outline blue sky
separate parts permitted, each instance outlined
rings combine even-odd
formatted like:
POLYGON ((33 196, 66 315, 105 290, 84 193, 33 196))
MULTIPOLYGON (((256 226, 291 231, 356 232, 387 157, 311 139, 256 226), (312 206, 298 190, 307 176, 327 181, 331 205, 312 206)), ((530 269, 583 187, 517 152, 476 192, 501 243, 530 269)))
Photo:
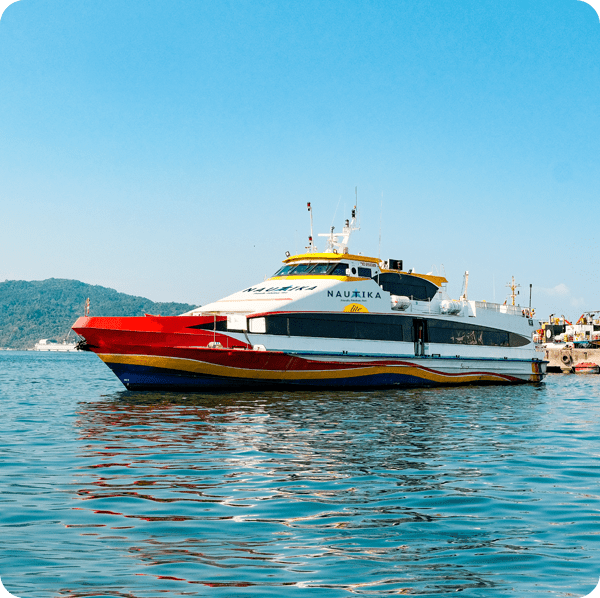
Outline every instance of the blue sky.
POLYGON ((277 270, 286 250, 302 251, 310 231, 306 201, 314 205, 315 233, 342 226, 358 191, 362 229, 353 239, 352 250, 378 256, 381 226, 381 257, 403 259, 406 266, 424 272, 444 268, 452 296, 460 295, 463 271, 470 271, 469 298, 504 301, 511 275, 522 285, 521 305, 527 304, 530 282, 538 316, 561 312, 574 319, 585 309, 600 309, 599 245, 600 217, 600 19, 592 7, 578 0, 433 2, 428 0, 335 2, 147 1, 142 3, 21 0, 9 6, 0 19, 0 280, 76 279, 156 300, 202 304, 254 283, 277 270))

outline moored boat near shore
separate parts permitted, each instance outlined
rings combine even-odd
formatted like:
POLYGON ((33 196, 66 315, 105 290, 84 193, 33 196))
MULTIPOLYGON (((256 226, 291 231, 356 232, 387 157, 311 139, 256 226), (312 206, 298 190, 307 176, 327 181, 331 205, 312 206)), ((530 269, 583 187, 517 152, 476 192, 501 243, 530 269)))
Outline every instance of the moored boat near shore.
POLYGON ((60 343, 58 342, 47 339, 42 339, 34 345, 34 351, 55 352, 73 352, 78 351, 77 343, 64 341, 60 343))
POLYGON ((600 371, 600 366, 592 362, 578 362, 573 368, 575 373, 584 374, 598 374, 600 371))
POLYGON ((459 300, 450 300, 445 291, 445 277, 403 270, 402 260, 386 260, 349 253, 348 243, 351 233, 357 229, 355 209, 340 234, 326 233, 327 249, 318 253, 310 235, 307 253, 286 257, 284 264, 270 279, 180 316, 110 317, 81 317, 72 327, 84 340, 82 348, 95 352, 130 390, 166 389, 199 391, 262 388, 346 388, 536 382, 543 380, 546 366, 531 337, 540 324, 519 307, 468 300, 465 292, 459 300))

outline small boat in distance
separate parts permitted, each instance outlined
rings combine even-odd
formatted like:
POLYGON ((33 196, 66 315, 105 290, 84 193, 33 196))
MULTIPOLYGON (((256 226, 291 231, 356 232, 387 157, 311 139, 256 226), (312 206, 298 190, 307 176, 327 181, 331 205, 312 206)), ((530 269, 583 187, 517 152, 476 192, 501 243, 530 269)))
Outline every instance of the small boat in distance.
POLYGON ((403 269, 403 260, 373 258, 349 252, 350 234, 358 229, 355 206, 341 233, 326 232, 327 248, 320 253, 313 242, 311 205, 311 233, 306 253, 291 256, 288 252, 282 266, 269 279, 180 316, 110 317, 80 317, 72 327, 83 340, 79 347, 96 353, 129 390, 169 390, 196 391, 309 388, 351 389, 362 388, 541 382, 547 365, 533 343, 533 333, 540 325, 522 307, 468 300, 466 275, 463 295, 455 301, 446 294, 447 278, 403 269))
POLYGON ((79 350, 77 344, 78 343, 68 343, 65 339, 62 343, 48 339, 42 339, 34 345, 34 351, 57 352, 74 352, 79 350))

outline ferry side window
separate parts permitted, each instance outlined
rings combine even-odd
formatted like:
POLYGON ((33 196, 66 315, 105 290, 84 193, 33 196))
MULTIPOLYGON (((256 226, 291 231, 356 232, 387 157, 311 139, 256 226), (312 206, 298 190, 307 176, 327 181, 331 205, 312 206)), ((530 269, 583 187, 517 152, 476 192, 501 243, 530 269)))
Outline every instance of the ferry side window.
POLYGON ((371 270, 370 268, 358 267, 358 276, 360 277, 371 278, 371 270))
POLYGON ((330 275, 339 276, 344 276, 346 275, 346 271, 348 267, 348 263, 338 263, 333 269, 330 273, 330 275))

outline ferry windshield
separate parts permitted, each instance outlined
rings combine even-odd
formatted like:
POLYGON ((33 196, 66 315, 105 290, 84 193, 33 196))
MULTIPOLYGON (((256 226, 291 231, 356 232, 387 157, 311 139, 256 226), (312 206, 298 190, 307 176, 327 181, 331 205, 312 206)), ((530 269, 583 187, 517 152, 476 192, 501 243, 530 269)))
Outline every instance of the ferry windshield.
POLYGON ((325 262, 323 263, 310 263, 285 265, 272 276, 274 277, 300 275, 324 275, 345 276, 348 265, 347 263, 337 263, 325 262))
POLYGON ((285 265, 276 272, 273 276, 274 277, 280 276, 284 276, 288 275, 291 270, 292 270, 294 266, 292 265, 285 265))
POLYGON ((291 270, 289 274, 292 275, 300 275, 309 273, 314 267, 314 264, 300 264, 291 270))
POLYGON ((327 272, 332 269, 333 264, 329 263, 319 263, 314 266, 310 272, 310 273, 314 275, 321 274, 325 275, 329 273, 327 272))

